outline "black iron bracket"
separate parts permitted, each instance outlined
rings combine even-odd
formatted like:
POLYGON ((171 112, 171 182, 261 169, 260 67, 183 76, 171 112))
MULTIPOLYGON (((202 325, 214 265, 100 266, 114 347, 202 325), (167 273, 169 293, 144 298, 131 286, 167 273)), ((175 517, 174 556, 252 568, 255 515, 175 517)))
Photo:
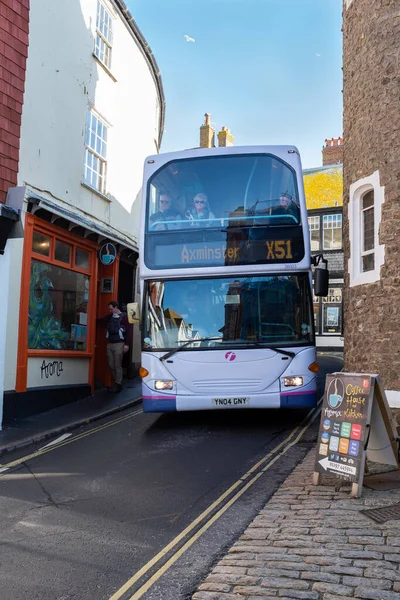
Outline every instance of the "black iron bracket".
POLYGON ((318 267, 320 262, 322 262, 325 266, 329 263, 328 262, 323 256, 323 254, 318 254, 311 256, 311 264, 316 267, 318 267))

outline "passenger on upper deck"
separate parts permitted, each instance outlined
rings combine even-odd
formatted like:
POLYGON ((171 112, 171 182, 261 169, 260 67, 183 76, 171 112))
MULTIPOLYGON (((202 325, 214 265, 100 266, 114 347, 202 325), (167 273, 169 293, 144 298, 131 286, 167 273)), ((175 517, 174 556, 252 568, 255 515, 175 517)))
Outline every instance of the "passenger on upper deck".
POLYGON ((287 193, 282 193, 279 202, 279 206, 273 207, 272 211, 272 215, 294 217, 294 219, 288 217, 288 222, 292 221, 298 223, 299 223, 300 219, 300 212, 299 207, 294 200, 292 196, 287 193))
POLYGON ((207 196, 203 193, 197 193, 193 199, 192 206, 187 210, 185 214, 185 218, 191 221, 191 226, 198 227, 208 227, 213 226, 212 219, 215 219, 215 216, 210 210, 207 196), (206 222, 201 223, 202 219, 206 222))
POLYGON ((182 220, 182 216, 176 209, 171 207, 172 203, 170 195, 165 192, 161 192, 159 199, 159 210, 150 216, 150 225, 152 230, 171 230, 178 229, 180 224, 176 221, 182 220))

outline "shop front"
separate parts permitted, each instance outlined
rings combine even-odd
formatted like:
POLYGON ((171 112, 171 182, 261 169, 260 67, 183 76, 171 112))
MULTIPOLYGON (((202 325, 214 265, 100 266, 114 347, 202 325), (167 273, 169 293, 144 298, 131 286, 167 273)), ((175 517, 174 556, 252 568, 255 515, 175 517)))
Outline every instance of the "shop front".
MULTIPOLYGON (((127 270, 125 248, 106 237, 44 211, 41 216, 25 213, 24 242, 22 265, 15 390, 7 390, 4 396, 3 419, 4 423, 53 408, 89 395, 98 387, 111 384, 106 360, 104 328, 96 325, 96 318, 108 313, 108 302, 118 298, 119 276, 121 257, 127 270), (113 252, 113 257, 103 257, 101 252, 113 252)), ((132 283, 136 261, 130 265, 132 283)))

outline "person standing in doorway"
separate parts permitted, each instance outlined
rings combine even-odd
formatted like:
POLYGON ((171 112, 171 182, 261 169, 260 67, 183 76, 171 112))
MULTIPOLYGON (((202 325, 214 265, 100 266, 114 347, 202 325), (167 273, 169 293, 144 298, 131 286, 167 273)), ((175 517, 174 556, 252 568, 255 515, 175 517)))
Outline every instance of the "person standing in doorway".
POLYGON ((107 328, 107 356, 108 364, 114 379, 114 385, 108 389, 112 393, 119 393, 122 389, 123 370, 122 363, 124 354, 129 351, 132 341, 132 328, 130 325, 126 314, 121 312, 118 302, 112 301, 108 304, 110 313, 102 318, 97 319, 97 323, 105 323, 107 328))

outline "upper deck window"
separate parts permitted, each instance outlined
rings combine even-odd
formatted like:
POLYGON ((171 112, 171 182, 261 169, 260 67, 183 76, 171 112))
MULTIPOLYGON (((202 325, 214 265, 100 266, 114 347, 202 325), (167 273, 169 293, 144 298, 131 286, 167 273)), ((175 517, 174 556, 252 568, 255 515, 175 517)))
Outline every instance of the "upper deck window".
POLYGON ((269 154, 244 154, 182 159, 168 163, 158 170, 148 181, 146 214, 144 259, 146 266, 152 269, 160 269, 283 263, 299 263, 304 257, 304 239, 300 216, 300 203, 295 170, 277 157, 269 154))
POLYGON ((293 169, 275 156, 267 155, 246 155, 193 158, 170 162, 159 170, 149 181, 147 200, 147 231, 164 231, 195 228, 199 229, 227 227, 239 224, 246 226, 257 225, 299 224, 300 219, 299 200, 295 173, 293 169))

